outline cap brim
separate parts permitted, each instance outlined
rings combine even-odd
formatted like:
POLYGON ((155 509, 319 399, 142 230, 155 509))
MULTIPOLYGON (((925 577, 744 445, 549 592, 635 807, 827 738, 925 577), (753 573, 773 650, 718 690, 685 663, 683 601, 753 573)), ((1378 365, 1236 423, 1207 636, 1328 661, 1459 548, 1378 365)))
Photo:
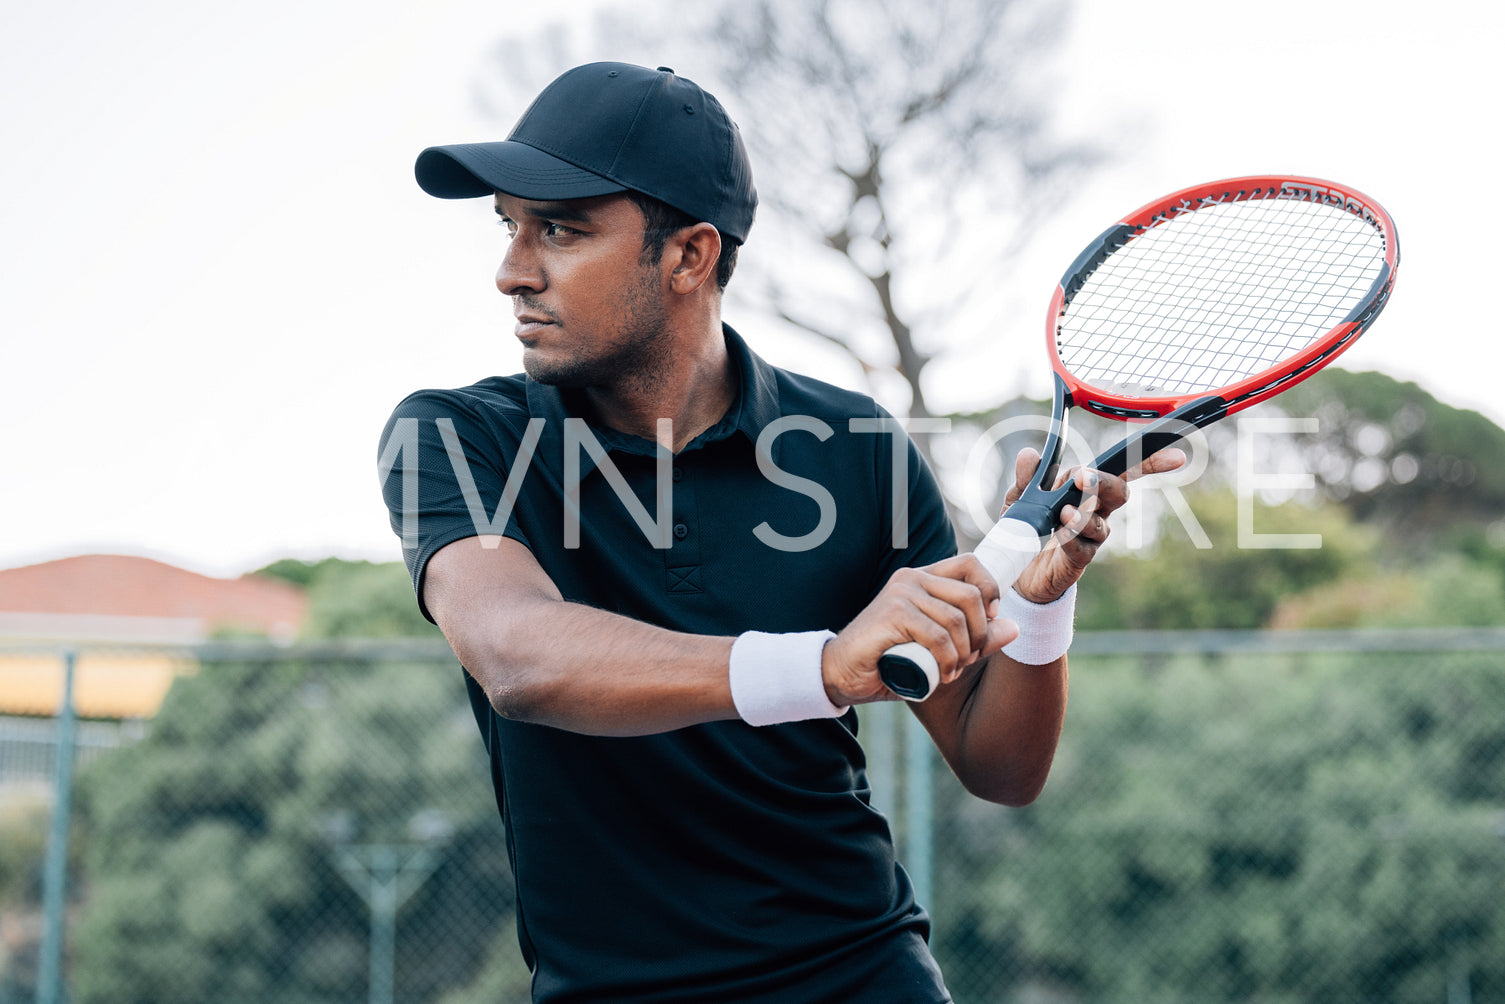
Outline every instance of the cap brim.
POLYGON ((414 166, 418 184, 427 194, 446 199, 476 198, 501 192, 521 198, 547 200, 582 198, 624 191, 626 187, 605 177, 585 170, 526 144, 512 141, 450 145, 424 149, 414 166))

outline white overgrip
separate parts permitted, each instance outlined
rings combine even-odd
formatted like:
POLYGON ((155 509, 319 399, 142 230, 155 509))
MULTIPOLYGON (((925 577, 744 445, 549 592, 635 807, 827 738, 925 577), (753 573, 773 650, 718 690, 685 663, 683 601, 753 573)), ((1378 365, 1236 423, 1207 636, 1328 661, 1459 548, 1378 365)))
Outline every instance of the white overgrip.
MULTIPOLYGON (((996 581, 1001 592, 1010 590, 1025 567, 1042 549, 1041 539, 1034 529, 1019 519, 1010 519, 1004 516, 992 529, 973 553, 996 581)), ((880 674, 886 685, 899 696, 910 701, 924 701, 939 683, 939 668, 934 656, 923 646, 916 642, 905 642, 888 649, 879 660, 880 674)))
POLYGON ((1021 520, 1008 518, 1006 514, 994 526, 973 553, 996 581, 1001 592, 1010 589, 1031 560, 1039 554, 1043 543, 1036 530, 1021 520))

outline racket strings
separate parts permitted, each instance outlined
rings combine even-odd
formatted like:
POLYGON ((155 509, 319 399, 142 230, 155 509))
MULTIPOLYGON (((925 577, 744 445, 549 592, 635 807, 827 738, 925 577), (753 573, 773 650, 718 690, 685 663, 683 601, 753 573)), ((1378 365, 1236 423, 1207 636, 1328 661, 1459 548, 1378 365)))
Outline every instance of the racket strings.
POLYGON ((1067 369, 1084 382, 1120 393, 1146 395, 1199 393, 1224 387, 1279 363, 1306 348, 1340 322, 1368 295, 1384 261, 1385 237, 1375 226, 1337 206, 1286 199, 1213 203, 1180 214, 1139 234, 1105 259, 1083 283, 1062 312, 1057 335, 1057 351, 1067 369))
MULTIPOLYGON (((1119 288, 1139 298, 1155 297, 1149 309, 1139 308, 1138 317, 1152 320, 1141 340, 1157 350, 1147 354, 1129 341, 1116 354, 1116 366, 1137 362, 1136 375, 1153 381, 1176 368, 1186 380, 1188 371, 1204 373, 1198 383, 1218 385, 1265 366, 1304 346, 1320 331, 1311 329, 1314 312, 1320 313, 1320 296, 1313 298, 1314 309, 1300 310, 1304 303, 1295 295, 1302 276, 1281 247, 1271 256, 1272 240, 1280 235, 1262 214, 1248 214, 1223 226, 1207 226, 1205 215, 1184 231, 1184 239, 1157 242, 1145 257, 1146 273, 1126 270, 1136 280, 1119 288)), ((1321 232, 1307 226, 1284 235, 1296 246, 1307 246, 1321 232)), ((1306 273, 1322 284, 1306 260, 1306 273)), ((1122 301, 1111 306, 1122 310, 1122 301)))

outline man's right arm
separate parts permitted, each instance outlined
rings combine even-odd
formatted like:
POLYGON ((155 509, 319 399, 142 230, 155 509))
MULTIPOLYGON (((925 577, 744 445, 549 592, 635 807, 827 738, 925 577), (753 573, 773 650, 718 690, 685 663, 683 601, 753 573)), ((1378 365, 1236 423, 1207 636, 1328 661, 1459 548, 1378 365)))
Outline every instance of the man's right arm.
POLYGON ((423 580, 424 602, 459 659, 501 716, 594 735, 646 735, 711 721, 737 718, 727 672, 733 637, 698 636, 671 631, 565 599, 526 546, 505 536, 466 537, 443 547, 430 558, 423 580))
MULTIPOLYGON (((733 637, 685 634, 566 600, 526 546, 508 537, 467 537, 444 546, 430 558, 423 578, 424 602, 460 660, 501 716, 596 735, 648 735, 706 722, 739 718, 728 675, 733 637)), ((1011 622, 988 622, 984 611, 997 595, 990 578, 972 556, 964 555, 895 576, 873 602, 827 646, 820 669, 831 704, 844 705, 892 698, 877 676, 876 658, 894 644, 915 639, 930 648, 941 664, 943 679, 952 679, 979 654, 991 654, 1014 636, 1011 622)))

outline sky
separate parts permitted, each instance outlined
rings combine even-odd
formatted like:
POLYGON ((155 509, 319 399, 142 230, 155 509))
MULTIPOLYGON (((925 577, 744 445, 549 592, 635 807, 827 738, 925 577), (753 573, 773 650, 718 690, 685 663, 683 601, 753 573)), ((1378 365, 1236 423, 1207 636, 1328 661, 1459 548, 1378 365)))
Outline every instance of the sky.
MULTIPOLYGON (((484 205, 429 199, 412 183, 412 158, 426 145, 503 137, 512 120, 483 112, 476 95, 505 42, 538 29, 536 7, 474 0, 266 0, 255 5, 149 0, 123 5, 77 0, 11 0, 0 9, 0 324, 0 568, 81 553, 139 553, 213 575, 236 575, 282 557, 399 558, 375 482, 376 437, 395 403, 417 387, 456 386, 520 369, 509 307, 491 283, 502 241, 484 205)), ((1108 223, 1164 192, 1214 178, 1279 171, 1343 180, 1384 204, 1398 223, 1403 259, 1392 304, 1341 364, 1415 381, 1444 401, 1505 421, 1482 373, 1505 354, 1489 311, 1446 312, 1492 249, 1478 220, 1502 152, 1500 59, 1505 20, 1500 4, 1369 0, 1279 0, 1256 7, 1180 0, 1081 0, 1058 56, 1060 131, 1112 139, 1116 155, 1051 223, 1011 280, 1029 314, 1005 325, 986 368, 971 360, 935 372, 934 404, 962 408, 1017 392, 1020 354, 1035 358, 1045 303, 1066 262, 1108 223)), ((763 354, 795 369, 810 358, 799 344, 773 338, 763 354)), ((759 325, 728 317, 753 338, 759 325)))

